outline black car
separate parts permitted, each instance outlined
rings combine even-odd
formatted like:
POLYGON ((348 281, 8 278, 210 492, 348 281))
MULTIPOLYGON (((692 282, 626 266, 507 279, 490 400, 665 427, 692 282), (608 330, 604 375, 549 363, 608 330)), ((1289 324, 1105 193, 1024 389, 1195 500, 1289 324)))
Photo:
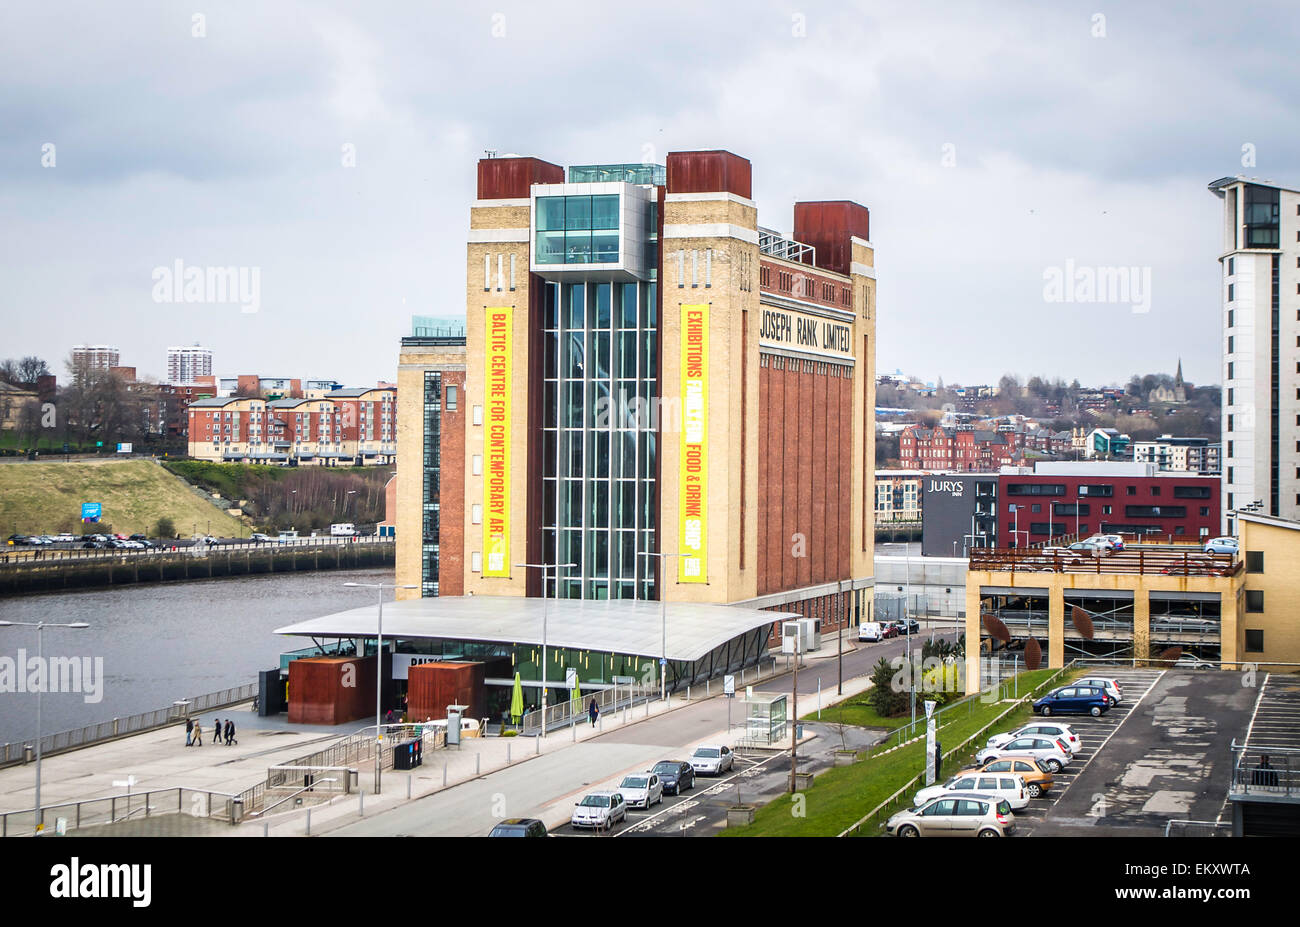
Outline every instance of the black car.
POLYGON ((544 837, 548 835, 546 827, 541 820, 529 818, 515 818, 501 821, 491 831, 488 837, 544 837))
POLYGON ((918 621, 914 619, 906 619, 895 622, 899 635, 914 635, 919 633, 921 629, 918 621))
POLYGON ((695 782, 695 772, 690 763, 683 761, 661 761, 653 767, 652 772, 659 776, 663 786, 664 793, 677 795, 686 790, 693 789, 695 782))

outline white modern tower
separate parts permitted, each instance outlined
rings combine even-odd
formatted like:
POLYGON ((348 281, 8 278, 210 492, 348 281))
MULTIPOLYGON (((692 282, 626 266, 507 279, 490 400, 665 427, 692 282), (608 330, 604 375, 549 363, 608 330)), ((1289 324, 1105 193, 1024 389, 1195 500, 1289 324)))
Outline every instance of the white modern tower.
POLYGON ((1226 530, 1233 530, 1233 510, 1252 508, 1264 514, 1291 519, 1300 518, 1300 192, 1263 180, 1238 176, 1216 179, 1208 188, 1224 201, 1222 254, 1223 388, 1222 402, 1223 507, 1226 530))

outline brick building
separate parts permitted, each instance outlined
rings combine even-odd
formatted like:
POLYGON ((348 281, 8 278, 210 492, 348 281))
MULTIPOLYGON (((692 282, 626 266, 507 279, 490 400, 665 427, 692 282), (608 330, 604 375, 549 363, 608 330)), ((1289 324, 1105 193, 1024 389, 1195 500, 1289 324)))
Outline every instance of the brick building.
POLYGON ((593 599, 652 599, 779 608, 822 620, 828 630, 854 613, 868 614, 873 586, 875 273, 867 208, 849 201, 796 202, 791 236, 760 226, 749 161, 725 151, 671 152, 665 165, 615 164, 564 168, 531 157, 480 160, 477 199, 470 206, 464 347, 403 339, 398 446, 423 449, 425 465, 399 467, 399 518, 411 522, 423 497, 425 530, 399 524, 398 581, 452 595, 453 572, 465 594, 593 599), (452 387, 465 432, 463 452, 447 445, 452 387), (463 478, 462 537, 452 537, 451 478, 463 478), (428 507, 436 505, 440 531, 431 538, 428 507))

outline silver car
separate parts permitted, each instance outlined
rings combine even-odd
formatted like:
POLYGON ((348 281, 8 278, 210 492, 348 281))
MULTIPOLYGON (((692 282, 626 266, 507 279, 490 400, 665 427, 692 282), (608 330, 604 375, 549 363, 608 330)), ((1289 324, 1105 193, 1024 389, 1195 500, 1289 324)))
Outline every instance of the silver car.
POLYGON ((1071 756, 1060 747, 1054 739, 1039 735, 1030 735, 1017 738, 997 747, 987 747, 976 753, 976 763, 981 766, 995 758, 1008 757, 1032 757, 1053 773, 1059 772, 1069 764, 1071 756))
POLYGON ((697 747, 689 761, 696 772, 711 775, 719 775, 723 772, 732 769, 734 764, 734 755, 727 746, 712 744, 706 744, 697 747))
POLYGON ((1007 801, 994 795, 972 792, 952 792, 933 799, 921 806, 899 812, 882 824, 888 834, 903 837, 933 836, 944 837, 1001 837, 1015 832, 1015 817, 1007 801))
POLYGON ((652 772, 644 772, 626 776, 620 784, 619 789, 629 807, 647 809, 653 805, 662 802, 663 792, 663 785, 658 775, 652 772))
POLYGON ((1038 735, 1065 743, 1072 758, 1082 750, 1082 740, 1067 724, 1053 721, 1037 721, 1031 722, 1012 732, 991 736, 986 743, 989 748, 998 748, 1020 737, 1038 735))
POLYGON ((1117 681, 1108 677, 1086 677, 1075 681, 1074 685, 1087 685, 1102 689, 1106 694, 1112 707, 1122 702, 1122 690, 1117 681))
POLYGON ((958 774, 943 784, 931 786, 918 791, 912 804, 917 808, 933 799, 955 792, 976 792, 992 795, 1007 800, 1013 812, 1021 810, 1029 805, 1031 797, 1022 776, 1011 773, 970 772, 958 774))
POLYGON ((580 802, 576 803, 571 818, 571 826, 575 829, 586 827, 601 829, 608 829, 616 823, 627 820, 627 806, 620 792, 598 791, 587 794, 580 802))

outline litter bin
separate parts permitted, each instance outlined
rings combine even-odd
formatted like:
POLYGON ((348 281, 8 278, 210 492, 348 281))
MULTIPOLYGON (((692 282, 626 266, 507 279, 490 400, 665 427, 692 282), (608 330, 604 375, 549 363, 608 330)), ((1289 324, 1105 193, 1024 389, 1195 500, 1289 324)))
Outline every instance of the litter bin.
POLYGON ((798 722, 795 726, 795 736, 796 742, 802 739, 803 733, 803 724, 798 722))
POLYGON ((23 748, 23 763, 26 764, 33 762, 34 758, 34 748, 30 745, 25 745, 23 748))

